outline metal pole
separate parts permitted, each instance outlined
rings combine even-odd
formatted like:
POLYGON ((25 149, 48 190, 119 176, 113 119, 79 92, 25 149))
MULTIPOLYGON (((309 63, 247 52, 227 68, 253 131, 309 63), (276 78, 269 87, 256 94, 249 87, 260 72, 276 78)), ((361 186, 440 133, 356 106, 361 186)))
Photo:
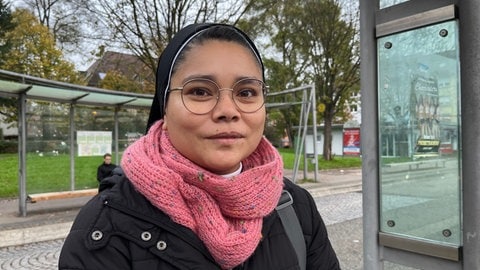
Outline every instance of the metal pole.
POLYGON ((295 145, 296 150, 295 151, 295 157, 294 164, 293 177, 292 181, 296 183, 296 179, 298 171, 301 151, 304 147, 305 133, 306 132, 303 128, 302 124, 303 122, 304 115, 303 111, 305 110, 305 103, 303 102, 302 101, 301 106, 300 119, 298 129, 297 141, 298 140, 295 145))
POLYGON ((458 1, 460 38, 461 106, 461 124, 462 152, 463 206, 463 265, 464 269, 469 270, 480 269, 480 230, 480 185, 480 147, 478 134, 480 134, 480 112, 479 108, 480 100, 480 56, 478 53, 480 49, 480 20, 478 16, 480 13, 480 1, 476 0, 464 0, 458 1))
MULTIPOLYGON (((307 93, 309 88, 305 88, 302 92, 302 96, 303 102, 306 106, 307 107, 304 106, 302 111, 304 124, 303 130, 304 130, 303 138, 304 144, 303 143, 304 149, 303 151, 304 165, 303 169, 304 177, 302 178, 307 179, 308 177, 308 169, 307 148, 307 144, 305 140, 306 136, 308 132, 308 107, 309 109, 308 97, 307 93)), ((315 139, 314 137, 313 142, 315 139)))
POLYGON ((360 32, 361 36, 360 43, 361 62, 360 66, 361 74, 361 89, 362 121, 361 130, 362 168, 363 232, 363 242, 364 254, 363 259, 364 265, 363 269, 374 270, 382 270, 383 266, 380 255, 380 248, 378 243, 379 221, 379 176, 378 172, 379 156, 378 125, 376 121, 378 117, 377 106, 377 67, 376 63, 377 57, 376 50, 375 25, 375 12, 378 8, 378 0, 360 0, 360 32))
POLYGON ((314 82, 311 86, 311 96, 310 96, 312 107, 312 117, 313 125, 314 149, 314 162, 315 160, 314 167, 314 178, 315 182, 318 182, 318 158, 317 137, 317 131, 316 104, 316 93, 315 86, 314 82))
POLYGON ((115 106, 114 117, 114 142, 115 160, 115 164, 119 164, 119 135, 118 137, 119 129, 119 112, 120 108, 118 105, 116 108, 115 106))
MULTIPOLYGON (((296 182, 300 159, 301 152, 303 151, 304 157, 304 178, 307 178, 307 168, 308 164, 306 156, 306 144, 305 140, 308 129, 308 113, 313 106, 313 110, 314 142, 314 153, 317 153, 316 142, 316 134, 315 136, 317 130, 316 113, 315 109, 316 105, 315 90, 315 85, 313 84, 294 88, 273 93, 268 93, 267 96, 272 96, 288 94, 293 93, 298 91, 302 91, 302 102, 295 102, 275 104, 271 105, 270 103, 271 107, 276 106, 290 106, 298 104, 301 104, 301 109, 297 135, 297 140, 295 143, 295 156, 292 181, 296 182), (310 88, 313 92, 310 93, 310 99, 307 92, 310 88)), ((318 165, 316 161, 315 166, 315 174, 318 170, 318 165)), ((317 175, 315 175, 315 181, 317 181, 317 175)))
POLYGON ((26 186, 26 134, 26 93, 19 94, 18 103, 19 116, 18 123, 19 140, 18 141, 18 156, 19 160, 18 164, 19 168, 18 174, 19 190, 19 211, 21 216, 25 217, 27 214, 26 201, 27 197, 26 186))
POLYGON ((69 150, 70 158, 70 188, 71 190, 75 190, 75 140, 74 138, 75 134, 75 123, 74 119, 75 111, 75 104, 71 102, 70 107, 70 120, 69 118, 70 126, 70 133, 69 144, 70 152, 69 150))

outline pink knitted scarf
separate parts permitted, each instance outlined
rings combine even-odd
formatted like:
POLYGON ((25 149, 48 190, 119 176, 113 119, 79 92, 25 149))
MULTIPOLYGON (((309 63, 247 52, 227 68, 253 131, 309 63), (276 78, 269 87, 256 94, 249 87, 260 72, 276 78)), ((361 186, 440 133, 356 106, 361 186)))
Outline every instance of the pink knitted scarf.
POLYGON ((266 139, 262 139, 256 150, 248 157, 242 161, 243 169, 242 173, 230 179, 212 173, 200 167, 184 157, 172 146, 167 132, 162 131, 163 120, 160 120, 151 127, 148 133, 126 149, 122 159, 121 165, 126 175, 138 191, 142 194, 154 205, 170 216, 173 221, 189 228, 196 233, 206 246, 218 264, 225 269, 230 269, 242 263, 253 253, 261 238, 262 221, 264 217, 273 211, 277 204, 283 187, 283 162, 277 151, 266 139))

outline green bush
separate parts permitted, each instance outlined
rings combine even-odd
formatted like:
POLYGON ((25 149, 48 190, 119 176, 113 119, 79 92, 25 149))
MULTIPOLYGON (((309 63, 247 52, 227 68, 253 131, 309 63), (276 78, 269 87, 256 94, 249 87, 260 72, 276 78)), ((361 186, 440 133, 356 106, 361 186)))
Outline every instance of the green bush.
POLYGON ((1 154, 8 153, 17 153, 18 151, 18 142, 16 141, 4 140, 0 140, 0 152, 1 154))

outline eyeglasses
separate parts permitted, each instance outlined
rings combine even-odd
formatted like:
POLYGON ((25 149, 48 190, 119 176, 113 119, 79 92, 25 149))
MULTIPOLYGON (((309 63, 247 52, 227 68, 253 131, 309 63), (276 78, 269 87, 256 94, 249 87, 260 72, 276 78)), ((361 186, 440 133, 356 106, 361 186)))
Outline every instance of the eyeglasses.
POLYGON ((214 109, 219 100, 221 91, 232 91, 232 98, 237 108, 244 113, 252 113, 257 111, 264 105, 265 97, 268 87, 261 80, 248 78, 239 80, 230 88, 220 88, 217 83, 211 80, 202 78, 197 78, 186 81, 181 88, 179 87, 171 88, 168 92, 181 91, 182 101, 186 109, 192 113, 200 115, 208 113, 214 109))

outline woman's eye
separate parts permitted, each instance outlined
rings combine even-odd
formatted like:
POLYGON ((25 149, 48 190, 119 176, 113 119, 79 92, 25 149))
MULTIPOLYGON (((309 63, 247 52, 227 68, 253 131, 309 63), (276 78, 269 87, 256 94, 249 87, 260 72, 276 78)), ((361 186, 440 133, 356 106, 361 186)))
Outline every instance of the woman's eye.
POLYGON ((256 90, 249 88, 244 88, 239 91, 238 90, 237 96, 239 97, 246 98, 253 97, 257 95, 258 95, 256 90))
POLYGON ((195 96, 202 97, 212 96, 212 92, 208 88, 196 87, 188 90, 186 94, 195 96))

